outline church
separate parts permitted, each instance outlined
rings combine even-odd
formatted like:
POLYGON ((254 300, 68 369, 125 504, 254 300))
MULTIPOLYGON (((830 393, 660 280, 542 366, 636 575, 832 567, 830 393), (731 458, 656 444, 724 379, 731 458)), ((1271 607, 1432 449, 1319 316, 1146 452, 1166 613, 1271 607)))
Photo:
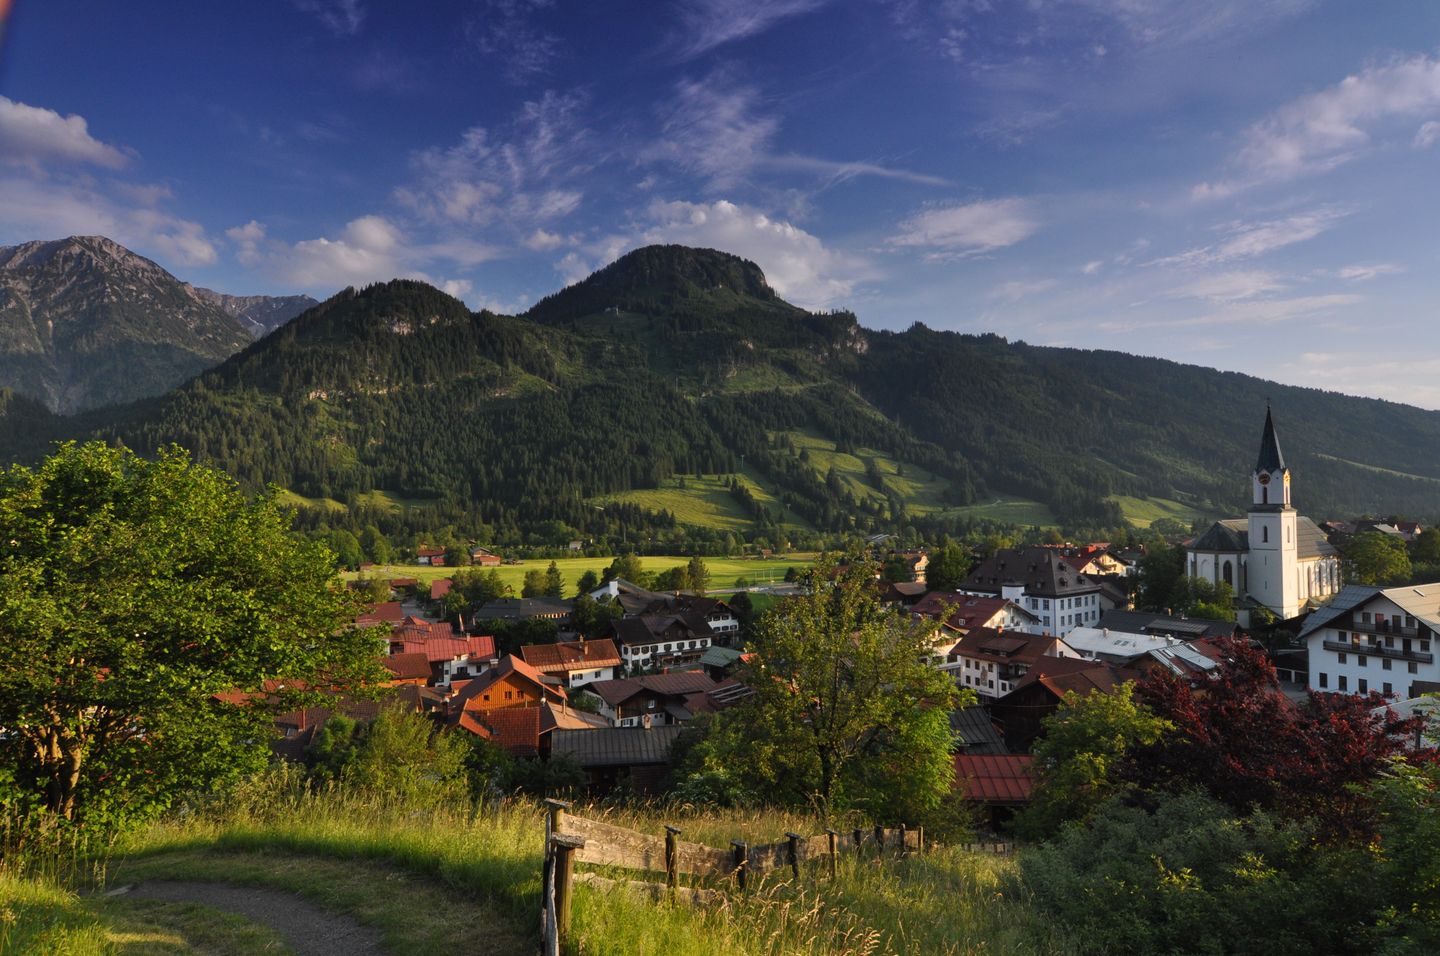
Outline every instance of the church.
POLYGON ((1188 576, 1233 586, 1237 599, 1239 623, 1249 627, 1252 610, 1262 606, 1282 620, 1296 617, 1310 606, 1326 601, 1341 588, 1339 554, 1311 518, 1298 515, 1293 506, 1291 474, 1281 452, 1270 410, 1268 406, 1257 463, 1251 475, 1252 505, 1246 518, 1219 520, 1187 548, 1188 576))

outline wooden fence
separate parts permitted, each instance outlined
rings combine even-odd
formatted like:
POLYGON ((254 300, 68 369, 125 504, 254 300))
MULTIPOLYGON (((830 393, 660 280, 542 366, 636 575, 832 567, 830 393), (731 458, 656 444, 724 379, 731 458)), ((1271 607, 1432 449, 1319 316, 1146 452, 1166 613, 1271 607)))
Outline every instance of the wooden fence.
POLYGON ((568 813, 569 803, 547 799, 546 848, 543 876, 542 941, 545 956, 556 956, 569 930, 571 897, 574 883, 641 894, 657 901, 665 899, 703 906, 716 901, 729 885, 743 891, 768 873, 788 868, 798 881, 802 865, 811 864, 833 879, 841 853, 880 858, 924 851, 924 828, 858 828, 847 831, 828 830, 812 837, 786 832, 784 841, 755 845, 736 839, 727 850, 680 840, 681 829, 666 825, 663 834, 649 834, 568 813), (664 882, 643 879, 613 879, 594 873, 575 873, 575 864, 592 864, 662 876, 664 882))

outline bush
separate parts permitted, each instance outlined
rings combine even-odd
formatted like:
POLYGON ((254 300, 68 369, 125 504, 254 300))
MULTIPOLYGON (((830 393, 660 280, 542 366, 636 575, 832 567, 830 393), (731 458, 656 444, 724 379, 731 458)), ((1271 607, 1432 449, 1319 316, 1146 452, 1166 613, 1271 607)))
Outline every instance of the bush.
POLYGON ((1316 843, 1311 825, 1281 820, 1262 812, 1239 820, 1222 804, 1201 793, 1159 796, 1149 807, 1118 798, 1101 807, 1088 825, 1067 828, 1057 839, 1026 854, 1021 861, 1023 878, 1040 906, 1062 922, 1084 951, 1106 953, 1298 954, 1370 952, 1366 929, 1381 901, 1370 859, 1363 850, 1326 848, 1316 843))

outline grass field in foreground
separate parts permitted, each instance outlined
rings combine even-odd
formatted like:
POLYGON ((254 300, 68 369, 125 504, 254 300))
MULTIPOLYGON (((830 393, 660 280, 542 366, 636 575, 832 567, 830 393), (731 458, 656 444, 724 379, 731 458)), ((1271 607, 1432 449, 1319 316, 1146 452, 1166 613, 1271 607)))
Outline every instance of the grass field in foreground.
MULTIPOLYGON (((171 820, 121 840, 109 865, 109 884, 160 878, 213 879, 291 891, 379 928, 389 950, 398 953, 488 952, 501 956, 534 952, 539 902, 543 811, 524 800, 476 810, 466 806, 431 810, 333 791, 321 794, 256 792, 249 799, 171 820), (455 899, 489 914, 478 925, 467 908, 452 908, 455 899), (455 948, 455 930, 468 934, 468 944, 455 948)), ((782 954, 852 956, 1069 953, 1073 950, 1033 909, 1016 879, 1016 861, 937 847, 924 855, 899 861, 843 857, 835 882, 808 866, 797 884, 779 870, 742 895, 726 882, 724 902, 704 910, 659 904, 616 890, 576 884, 571 952, 596 956, 690 956, 782 954)), ((781 839, 786 830, 818 834, 824 825, 802 815, 770 811, 698 811, 692 808, 612 810, 576 806, 572 812, 659 834, 666 822, 681 827, 687 840, 725 847, 735 837, 758 843, 781 839)))
MULTIPOLYGON (((734 588, 736 580, 743 578, 751 584, 782 582, 788 569, 809 567, 816 555, 809 552, 798 552, 784 557, 767 558, 730 558, 708 557, 704 559, 711 575, 710 590, 721 591, 734 588)), ((565 597, 575 597, 576 581, 587 571, 593 571, 599 576, 614 558, 581 558, 554 559, 566 586, 565 597)), ((453 575, 455 568, 435 568, 412 565, 385 565, 369 570, 365 574, 384 578, 405 577, 416 578, 426 582, 453 575)), ((503 565, 496 569, 505 583, 511 586, 516 595, 520 594, 525 573, 531 570, 547 571, 551 559, 533 559, 518 565, 503 565)), ((688 563, 691 558, 684 556, 641 556, 641 564, 644 571, 659 572, 688 563)), ((343 576, 351 580, 358 576, 355 572, 345 572, 343 576)))

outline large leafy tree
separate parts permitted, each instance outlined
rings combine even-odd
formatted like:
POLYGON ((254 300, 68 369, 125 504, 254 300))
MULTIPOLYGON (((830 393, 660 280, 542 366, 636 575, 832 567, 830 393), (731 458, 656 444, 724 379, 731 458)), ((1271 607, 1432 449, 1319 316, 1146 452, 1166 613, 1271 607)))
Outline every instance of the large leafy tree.
POLYGON ((876 565, 853 554, 845 566, 823 556, 807 576, 805 593, 776 606, 756 621, 750 646, 757 660, 746 679, 756 693, 748 704, 721 716, 709 764, 739 771, 755 790, 779 799, 813 803, 821 812, 857 806, 882 819, 932 809, 949 793, 953 772, 949 750, 948 714, 961 698, 951 677, 921 662, 930 654, 930 625, 880 608, 873 585, 876 565))
POLYGON ((216 698, 226 692, 346 686, 372 675, 380 654, 374 638, 349 625, 358 603, 336 580, 332 552, 290 533, 288 517, 268 497, 252 501, 222 472, 193 464, 179 448, 163 452, 155 461, 96 443, 63 446, 35 469, 16 465, 0 474, 0 728, 0 751, 9 770, 4 797, 11 811, 40 810, 74 821, 114 822, 161 808, 185 788, 199 787, 267 758, 264 697, 257 694, 245 707, 216 698))
POLYGON ((1410 556, 1403 541, 1399 537, 1378 532, 1366 532, 1355 536, 1345 546, 1343 555, 1348 579, 1351 583, 1379 586, 1402 584, 1409 580, 1412 570, 1410 556))

